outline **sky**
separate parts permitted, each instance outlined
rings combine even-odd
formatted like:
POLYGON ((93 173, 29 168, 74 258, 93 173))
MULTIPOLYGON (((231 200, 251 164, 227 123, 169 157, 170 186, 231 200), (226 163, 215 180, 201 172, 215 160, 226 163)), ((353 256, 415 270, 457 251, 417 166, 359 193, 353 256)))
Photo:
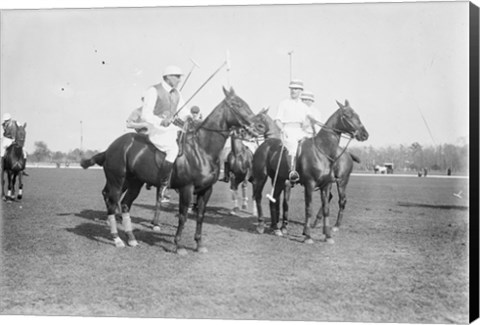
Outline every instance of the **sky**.
POLYGON ((163 1, 155 7, 105 8, 88 7, 88 2, 77 9, 2 9, 1 16, 0 106, 2 115, 7 111, 16 119, 27 124, 26 150, 33 153, 37 141, 44 141, 50 150, 67 152, 76 148, 105 150, 112 141, 127 131, 125 121, 132 110, 141 105, 141 98, 148 87, 161 81, 163 68, 171 64, 178 65, 187 74, 192 72, 182 91, 185 100, 189 99, 199 88, 228 58, 230 69, 223 68, 186 106, 198 105, 205 117, 224 97, 222 87, 233 87, 237 94, 247 102, 255 113, 267 106, 274 117, 279 102, 289 96, 288 84, 291 78, 303 79, 306 88, 316 95, 315 105, 325 121, 338 108, 336 101, 348 100, 369 132, 371 137, 360 146, 380 147, 418 142, 426 146, 460 142, 469 138, 469 47, 468 2, 339 3, 215 6, 166 6, 163 1), (193 68, 192 60, 198 64, 199 68, 193 68))

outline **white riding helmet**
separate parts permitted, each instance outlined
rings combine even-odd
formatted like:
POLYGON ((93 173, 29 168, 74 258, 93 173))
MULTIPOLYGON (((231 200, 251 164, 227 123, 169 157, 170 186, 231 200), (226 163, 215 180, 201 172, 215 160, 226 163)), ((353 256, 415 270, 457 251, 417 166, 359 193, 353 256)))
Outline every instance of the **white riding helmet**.
POLYGON ((315 98, 313 92, 305 90, 304 90, 300 96, 300 99, 304 100, 308 100, 315 101, 315 98))
POLYGON ((8 113, 4 113, 3 117, 2 118, 2 123, 11 119, 12 118, 10 114, 8 113))
POLYGON ((299 89, 303 90, 304 88, 304 84, 302 80, 296 79, 294 79, 290 81, 289 86, 290 89, 299 89))
POLYGON ((172 65, 166 67, 163 73, 163 76, 174 75, 183 75, 183 74, 182 70, 179 67, 172 65))

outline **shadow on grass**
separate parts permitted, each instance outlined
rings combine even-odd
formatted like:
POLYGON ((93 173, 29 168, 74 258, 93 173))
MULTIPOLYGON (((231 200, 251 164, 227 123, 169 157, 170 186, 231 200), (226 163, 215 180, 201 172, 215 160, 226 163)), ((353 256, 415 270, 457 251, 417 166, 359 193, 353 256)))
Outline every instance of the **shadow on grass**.
POLYGON ((468 210, 468 206, 450 205, 436 205, 419 203, 405 202, 399 202, 397 203, 399 206, 410 207, 415 207, 430 208, 437 209, 456 210, 468 210))
MULTIPOLYGON (((67 231, 94 241, 109 245, 113 245, 113 241, 110 232, 110 228, 106 221, 105 211, 89 210, 88 209, 75 214, 75 216, 88 220, 89 222, 83 223, 73 228, 67 228, 67 231)), ((151 223, 142 218, 132 217, 132 223, 140 225, 147 229, 138 228, 138 227, 133 230, 135 237, 140 244, 144 243, 150 246, 159 246, 167 252, 173 252, 174 250, 173 239, 174 235, 163 232, 158 233, 153 231, 151 228, 151 223)), ((127 240, 123 229, 121 216, 116 216, 117 224, 119 231, 119 236, 125 241, 127 240)), ((163 229, 173 228, 168 223, 163 223, 159 226, 163 229)))
MULTIPOLYGON (((245 212, 240 212, 236 214, 231 214, 231 210, 224 207, 211 206, 207 206, 204 221, 204 223, 229 228, 234 230, 251 232, 255 231, 255 223, 257 222, 257 218, 245 212)), ((162 205, 162 211, 177 213, 178 211, 178 204, 174 203, 170 203, 162 205)), ((155 206, 146 204, 133 204, 136 206, 153 211, 155 210, 155 206)), ((189 213, 187 218, 196 221, 196 213, 189 213)))

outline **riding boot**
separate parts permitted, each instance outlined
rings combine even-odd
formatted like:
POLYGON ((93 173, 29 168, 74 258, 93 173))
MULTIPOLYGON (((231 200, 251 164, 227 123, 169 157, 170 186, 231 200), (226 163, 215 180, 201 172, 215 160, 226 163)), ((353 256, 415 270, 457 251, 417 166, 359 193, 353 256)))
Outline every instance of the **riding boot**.
POLYGON ((291 156, 291 165, 288 177, 289 177, 290 184, 293 185, 299 180, 299 175, 297 171, 296 170, 296 157, 292 155, 291 156))
POLYGON ((229 164, 226 160, 224 163, 224 175, 222 179, 220 181, 228 183, 230 180, 229 174, 230 172, 229 168, 229 164))
POLYGON ((173 163, 170 162, 165 160, 163 163, 161 171, 162 173, 160 180, 160 186, 163 188, 168 188, 170 184, 170 180, 173 168, 173 163))

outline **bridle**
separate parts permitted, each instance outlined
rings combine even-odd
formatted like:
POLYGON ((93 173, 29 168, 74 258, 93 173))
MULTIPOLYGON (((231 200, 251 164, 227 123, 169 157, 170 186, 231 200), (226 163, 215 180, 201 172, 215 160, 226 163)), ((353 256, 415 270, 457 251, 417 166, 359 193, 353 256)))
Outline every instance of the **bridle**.
MULTIPOLYGON (((250 122, 246 116, 239 111, 235 104, 227 100, 224 100, 225 104, 230 108, 230 110, 234 115, 236 119, 239 123, 241 126, 241 128, 243 128, 248 132, 250 133, 252 131, 249 131, 249 126, 250 122)), ((210 128, 205 126, 206 119, 204 120, 203 120, 201 124, 196 127, 196 130, 202 129, 220 134, 226 139, 228 138, 231 132, 232 127, 228 130, 216 129, 210 128)))
POLYGON ((323 152, 314 140, 314 143, 316 148, 325 156, 334 164, 346 151, 348 147, 351 142, 355 137, 359 131, 355 127, 353 123, 350 118, 346 117, 343 111, 340 117, 341 121, 346 129, 354 129, 354 132, 346 132, 342 130, 328 126, 323 123, 317 122, 316 124, 327 130, 331 131, 334 133, 340 133, 340 137, 348 139, 347 143, 340 154, 336 158, 332 158, 323 152), (344 136, 343 133, 346 133, 350 136, 344 136))

